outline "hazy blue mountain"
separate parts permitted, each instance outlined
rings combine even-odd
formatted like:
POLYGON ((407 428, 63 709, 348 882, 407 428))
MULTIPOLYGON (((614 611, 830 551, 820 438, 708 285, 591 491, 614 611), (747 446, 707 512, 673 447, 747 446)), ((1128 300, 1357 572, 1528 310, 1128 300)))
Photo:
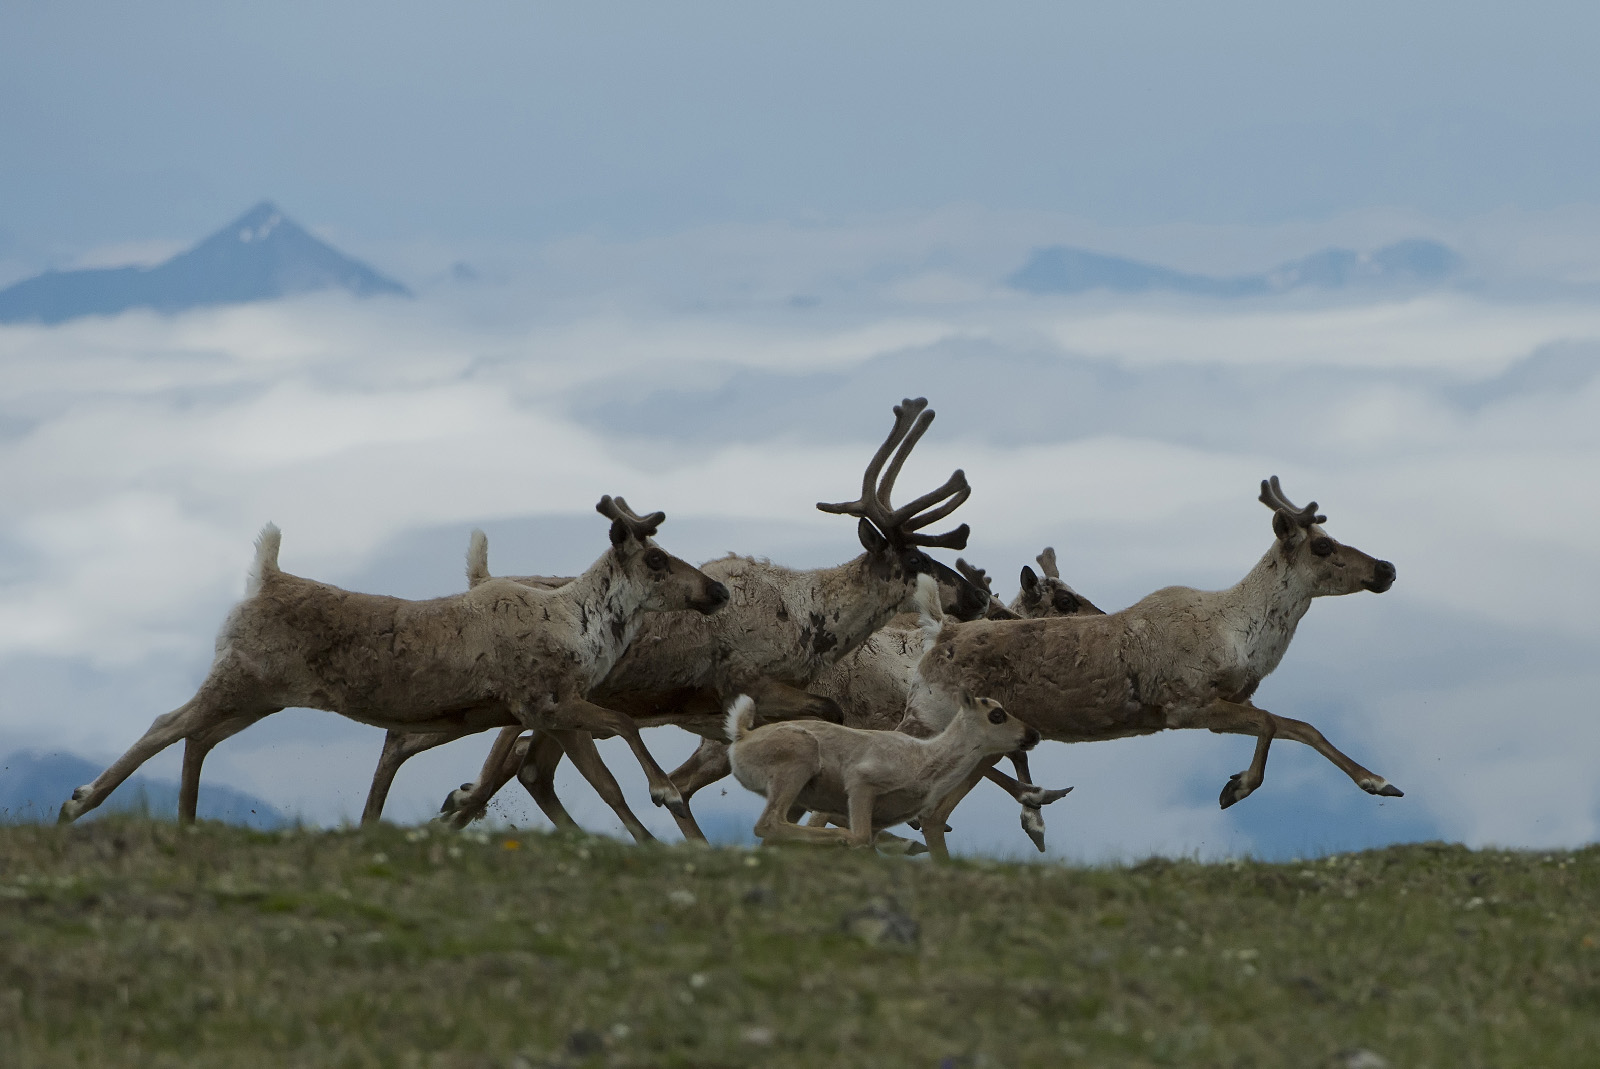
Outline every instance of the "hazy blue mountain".
MULTIPOLYGON (((19 751, 0 761, 0 821, 54 821, 60 805, 78 786, 90 783, 104 768, 75 755, 60 753, 37 754, 19 751)), ((197 817, 268 830, 285 826, 290 822, 279 810, 261 799, 238 790, 202 781, 197 817)), ((176 818, 178 784, 135 775, 121 785, 87 820, 98 814, 133 810, 154 816, 176 818)))
POLYGON ((1211 297, 1243 297, 1278 293, 1309 287, 1326 289, 1436 286, 1459 272, 1464 262, 1456 252, 1435 241, 1415 239, 1399 242, 1367 254, 1332 247, 1281 265, 1264 274, 1220 278, 1178 271, 1156 265, 1067 246, 1053 246, 1034 250, 1024 266, 1006 280, 1011 287, 1031 293, 1071 294, 1103 289, 1129 294, 1159 290, 1211 297))
POLYGON ((34 321, 52 324, 88 315, 108 315, 139 307, 172 313, 198 307, 258 301, 319 290, 341 289, 359 296, 386 294, 409 297, 409 290, 359 261, 349 258, 294 223, 269 202, 263 202, 193 248, 153 267, 128 267, 46 272, 0 291, 0 323, 34 321))

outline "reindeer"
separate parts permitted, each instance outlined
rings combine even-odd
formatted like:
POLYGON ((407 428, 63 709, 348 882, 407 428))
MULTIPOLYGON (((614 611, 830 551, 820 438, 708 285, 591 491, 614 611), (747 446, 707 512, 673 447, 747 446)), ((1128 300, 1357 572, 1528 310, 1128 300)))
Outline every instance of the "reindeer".
MULTIPOLYGON (((810 688, 812 693, 835 700, 843 711, 843 724, 856 728, 926 733, 928 729, 916 722, 905 723, 905 712, 917 664, 925 653, 925 612, 921 623, 917 614, 901 614, 823 675, 810 688)), ((1007 607, 993 592, 986 572, 960 558, 955 567, 964 577, 990 597, 985 619, 1017 619, 1075 615, 1102 615, 1101 611, 1059 579, 1054 550, 1048 547, 1036 558, 1048 577, 1043 583, 1026 565, 1022 570, 1023 592, 1007 607)), ((1040 808, 1067 795, 1072 788, 1046 790, 1034 786, 1024 750, 1007 755, 1015 766, 1016 778, 1007 777, 991 766, 980 773, 1011 794, 1022 805, 1020 820, 1023 830, 1039 851, 1044 852, 1044 822, 1040 808)))
MULTIPOLYGON (((896 509, 890 504, 893 487, 904 463, 935 417, 924 398, 895 405, 893 427, 865 469, 858 501, 817 505, 824 512, 855 516, 864 554, 834 568, 796 571, 760 559, 730 555, 701 566, 731 590, 729 609, 714 617, 664 616, 646 621, 638 639, 591 694, 592 701, 628 715, 638 727, 673 723, 710 740, 671 776, 685 803, 702 787, 728 774, 723 732, 726 704, 741 693, 751 694, 766 720, 808 717, 837 721, 841 716, 835 702, 805 692, 811 681, 862 643, 896 613, 912 607, 917 575, 934 573, 958 618, 981 615, 988 596, 923 551, 929 547, 964 549, 970 530, 965 524, 937 536, 919 533, 954 512, 971 493, 963 472, 956 470, 943 485, 896 509)), ((451 792, 441 817, 459 826, 475 818, 498 789, 517 774, 549 818, 560 827, 573 824, 553 792, 553 773, 562 755, 592 748, 592 740, 552 740, 537 734, 520 740, 518 730, 506 729, 495 742, 476 782, 451 792)), ((465 731, 425 738, 393 734, 387 739, 365 814, 375 820, 395 771, 409 756, 462 735, 465 731)), ((604 776, 596 787, 637 841, 651 838, 604 776)), ((475 537, 469 556, 469 582, 487 582, 486 546, 475 537)), ((679 827, 689 838, 704 838, 690 819, 678 818, 679 827)))
MULTIPOLYGON (((1049 739, 1074 742, 1142 735, 1169 729, 1192 728, 1256 736, 1257 744, 1251 767, 1229 779, 1218 800, 1225 810, 1261 786, 1270 742, 1278 736, 1311 745, 1370 794, 1399 798, 1403 792, 1338 751, 1312 725, 1270 713, 1249 701, 1262 679, 1278 665, 1313 597, 1388 591, 1397 576, 1393 565, 1341 544, 1326 534, 1315 502, 1300 510, 1285 499, 1277 476, 1262 482, 1260 500, 1273 511, 1274 544, 1244 579, 1225 591, 1212 592, 1169 586, 1113 614, 1017 621, 931 622, 925 630, 931 646, 919 662, 906 715, 937 731, 957 713, 962 692, 991 695, 1049 739)), ((946 857, 942 817, 977 780, 972 775, 923 824, 932 854, 946 857)))
POLYGON ((1028 565, 1021 569, 1019 593, 1008 607, 1010 612, 1021 618, 1037 618, 1049 616, 1103 615, 1103 611, 1077 592, 1060 578, 1054 547, 1045 547, 1036 559, 1045 577, 1041 580, 1028 565))
MULTIPOLYGON (((765 842, 845 842, 854 847, 869 847, 878 831, 935 809, 987 756, 1031 748, 1041 737, 1035 729, 1010 716, 998 702, 961 693, 956 714, 939 734, 926 739, 890 731, 865 730, 819 721, 791 721, 754 728, 755 704, 747 695, 736 699, 727 713, 728 754, 734 775, 743 786, 767 798, 754 832, 765 842), (803 826, 790 821, 788 813, 798 805, 825 819, 803 826), (826 828, 827 820, 848 825, 848 830, 826 828)), ((922 601, 936 604, 932 580, 919 578, 922 601)))
POLYGON ((286 706, 319 708, 396 732, 476 731, 511 724, 558 732, 611 732, 625 737, 649 778, 652 801, 681 811, 681 797, 645 748, 630 718, 587 701, 585 695, 614 665, 638 632, 644 614, 689 609, 712 615, 730 601, 726 586, 661 549, 652 539, 665 514, 636 515, 621 498, 603 497, 596 509, 611 521, 611 546, 583 576, 553 591, 505 581, 487 582, 465 593, 421 602, 352 592, 285 573, 277 565, 281 533, 269 523, 259 538, 245 598, 234 607, 220 630, 211 671, 191 701, 157 719, 147 733, 93 783, 77 789, 59 812, 64 824, 95 808, 143 762, 180 738, 186 741, 179 805, 180 822, 194 821, 202 761, 217 743, 286 706))

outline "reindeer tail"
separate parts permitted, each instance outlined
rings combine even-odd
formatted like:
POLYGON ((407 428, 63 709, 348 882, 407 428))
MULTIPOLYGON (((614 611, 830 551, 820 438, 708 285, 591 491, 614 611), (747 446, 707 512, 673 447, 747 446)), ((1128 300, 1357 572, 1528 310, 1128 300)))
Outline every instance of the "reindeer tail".
POLYGON ((741 694, 729 705, 725 723, 725 733, 730 743, 737 743, 753 729, 755 716, 755 700, 747 695, 741 694))
POLYGON ((247 577, 246 597, 255 596, 260 590, 264 581, 280 573, 278 558, 281 540, 281 532, 277 526, 269 522, 263 528, 255 542, 256 554, 247 577))
POLYGON ((940 592, 937 582, 930 574, 918 574, 915 598, 919 614, 919 622, 923 635, 923 652, 931 650, 945 623, 945 619, 940 600, 940 592))
POLYGON ((487 535, 480 529, 475 529, 471 532, 466 561, 466 577, 471 588, 491 578, 487 560, 487 535))

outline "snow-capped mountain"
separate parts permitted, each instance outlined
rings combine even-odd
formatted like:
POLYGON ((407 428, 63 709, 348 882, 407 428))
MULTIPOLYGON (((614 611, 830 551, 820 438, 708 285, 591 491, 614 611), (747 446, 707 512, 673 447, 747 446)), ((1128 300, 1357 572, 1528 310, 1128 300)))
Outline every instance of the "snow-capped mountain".
POLYGON ((410 296, 406 287, 317 239, 269 202, 263 202, 189 250, 153 267, 136 266, 47 272, 0 290, 0 323, 34 321, 51 324, 89 315, 109 315, 137 307, 172 312, 207 306, 259 301, 318 290, 341 289, 358 296, 387 295, 410 296))

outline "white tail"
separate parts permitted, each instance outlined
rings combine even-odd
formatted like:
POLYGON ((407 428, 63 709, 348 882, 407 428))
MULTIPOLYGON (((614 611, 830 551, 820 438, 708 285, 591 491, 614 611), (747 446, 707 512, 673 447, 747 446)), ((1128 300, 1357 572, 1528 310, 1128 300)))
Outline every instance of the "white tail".
POLYGON ((491 578, 488 567, 487 556, 487 536, 481 529, 474 529, 471 533, 467 554, 466 577, 471 588, 491 578))
POLYGON ((755 703, 749 695, 740 694, 729 706, 725 723, 725 732, 730 743, 736 743, 753 728, 755 703))
POLYGON ((930 574, 918 574, 915 598, 919 613, 919 621, 923 634, 923 649, 924 653, 931 649, 943 627, 945 620, 940 600, 938 583, 930 574))
POLYGON ((266 578, 279 572, 278 559, 281 540, 281 531, 274 524, 269 522, 263 528, 255 542, 256 554, 247 577, 246 597, 252 597, 257 594, 266 578))

